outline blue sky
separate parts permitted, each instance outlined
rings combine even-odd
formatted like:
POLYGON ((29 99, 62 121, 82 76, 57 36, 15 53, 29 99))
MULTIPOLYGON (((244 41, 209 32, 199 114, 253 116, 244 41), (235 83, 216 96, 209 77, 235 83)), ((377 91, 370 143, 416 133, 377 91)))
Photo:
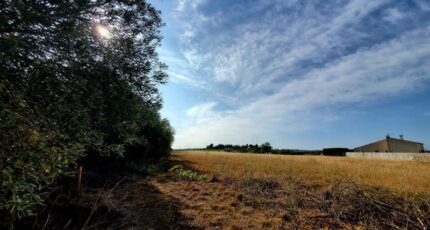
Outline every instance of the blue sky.
POLYGON ((235 144, 271 142, 274 147, 283 148, 317 149, 325 147, 354 147, 384 138, 387 133, 393 136, 403 135, 408 139, 424 143, 426 150, 430 148, 430 2, 426 0, 401 1, 397 0, 304 1, 266 0, 244 1, 218 0, 150 0, 162 13, 162 17, 166 25, 162 30, 164 39, 159 49, 160 59, 168 65, 169 83, 161 88, 164 100, 163 116, 169 119, 176 131, 173 148, 186 148, 203 147, 211 143, 230 143, 235 144))

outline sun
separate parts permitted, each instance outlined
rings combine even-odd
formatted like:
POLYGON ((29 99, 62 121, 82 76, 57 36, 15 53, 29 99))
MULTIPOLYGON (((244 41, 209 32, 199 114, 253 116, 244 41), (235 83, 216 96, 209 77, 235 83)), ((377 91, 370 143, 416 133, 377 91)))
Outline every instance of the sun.
POLYGON ((99 36, 106 39, 110 39, 112 36, 112 35, 108 28, 105 26, 98 24, 95 28, 96 31, 99 36))

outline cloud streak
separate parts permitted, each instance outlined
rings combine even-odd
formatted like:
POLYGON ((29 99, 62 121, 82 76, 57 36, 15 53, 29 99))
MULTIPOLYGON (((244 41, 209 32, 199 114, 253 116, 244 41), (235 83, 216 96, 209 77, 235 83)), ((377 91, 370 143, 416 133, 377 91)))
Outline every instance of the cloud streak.
POLYGON ((271 137, 291 133, 308 132, 317 124, 334 122, 343 118, 325 109, 342 105, 351 106, 377 102, 389 98, 408 94, 420 89, 430 80, 430 24, 426 12, 427 3, 417 0, 414 5, 405 6, 389 0, 381 1, 351 0, 326 2, 320 1, 304 2, 280 1, 272 5, 263 0, 252 4, 242 3, 231 3, 226 11, 223 4, 211 5, 210 1, 181 1, 178 7, 178 18, 184 20, 181 51, 188 65, 187 76, 171 74, 174 78, 192 84, 202 82, 212 94, 211 102, 195 105, 186 112, 191 122, 190 126, 177 131, 174 148, 199 147, 212 143, 244 143, 254 141, 256 136, 271 137), (199 78, 192 72, 197 72, 206 78, 199 78), (225 98, 236 98, 236 100, 225 100, 225 98))

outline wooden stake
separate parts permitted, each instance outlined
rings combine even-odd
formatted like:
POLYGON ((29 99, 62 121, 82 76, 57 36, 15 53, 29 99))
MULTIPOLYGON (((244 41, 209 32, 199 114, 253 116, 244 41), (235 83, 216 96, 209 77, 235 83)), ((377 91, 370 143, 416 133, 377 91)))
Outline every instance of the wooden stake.
POLYGON ((81 183, 82 179, 83 167, 82 165, 78 165, 78 171, 79 169, 78 178, 77 190, 80 191, 81 191, 81 183))

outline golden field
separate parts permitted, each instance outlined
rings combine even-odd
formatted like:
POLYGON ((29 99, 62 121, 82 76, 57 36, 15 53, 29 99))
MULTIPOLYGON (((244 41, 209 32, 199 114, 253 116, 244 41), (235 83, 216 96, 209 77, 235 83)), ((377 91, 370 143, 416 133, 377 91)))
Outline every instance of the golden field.
POLYGON ((187 151, 177 151, 157 166, 160 171, 143 174, 133 171, 111 184, 84 190, 76 199, 80 212, 63 208, 60 201, 56 210, 47 213, 48 217, 55 212, 60 220, 52 229, 62 229, 70 223, 70 215, 82 216, 88 225, 87 229, 256 229, 415 229, 419 230, 430 229, 430 163, 361 159, 341 157, 271 155, 223 152, 187 151))
POLYGON ((324 187, 341 182, 353 182, 368 187, 373 187, 385 189, 402 194, 430 193, 430 163, 426 162, 401 161, 379 160, 339 157, 315 156, 299 156, 221 152, 207 151, 182 151, 173 153, 172 159, 188 163, 193 169, 211 173, 218 177, 239 179, 244 178, 265 178, 275 180, 282 183, 286 178, 301 181, 310 184, 320 185, 324 187))

